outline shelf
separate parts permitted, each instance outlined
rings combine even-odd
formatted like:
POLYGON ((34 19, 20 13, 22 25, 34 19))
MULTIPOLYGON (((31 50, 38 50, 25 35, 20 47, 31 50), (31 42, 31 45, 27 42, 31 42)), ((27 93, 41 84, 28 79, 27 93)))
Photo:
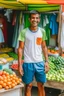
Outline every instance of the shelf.
MULTIPOLYGON (((51 81, 47 81, 44 85, 46 87, 54 88, 57 89, 64 90, 64 82, 51 81)), ((37 87, 37 83, 34 79, 33 84, 33 86, 37 87)))

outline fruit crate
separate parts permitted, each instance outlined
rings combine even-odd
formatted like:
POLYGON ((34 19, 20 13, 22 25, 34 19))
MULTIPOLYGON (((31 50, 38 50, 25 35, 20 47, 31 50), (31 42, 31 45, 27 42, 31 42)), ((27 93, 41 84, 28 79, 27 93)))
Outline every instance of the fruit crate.
POLYGON ((0 96, 22 96, 22 88, 25 86, 21 83, 22 84, 18 85, 14 88, 6 90, 4 89, 0 89, 0 96))

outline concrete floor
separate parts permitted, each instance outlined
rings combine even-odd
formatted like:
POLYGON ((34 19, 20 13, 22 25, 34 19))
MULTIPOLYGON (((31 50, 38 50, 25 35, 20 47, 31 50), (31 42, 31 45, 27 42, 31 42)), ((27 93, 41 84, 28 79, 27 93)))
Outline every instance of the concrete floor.
MULTIPOLYGON (((61 91, 56 89, 49 88, 45 88, 46 96, 59 96, 59 95, 61 91)), ((32 90, 32 96, 38 96, 38 94, 37 89, 38 91, 37 87, 33 87, 32 90)), ((21 96, 24 96, 24 89, 23 91, 23 95, 21 96)))

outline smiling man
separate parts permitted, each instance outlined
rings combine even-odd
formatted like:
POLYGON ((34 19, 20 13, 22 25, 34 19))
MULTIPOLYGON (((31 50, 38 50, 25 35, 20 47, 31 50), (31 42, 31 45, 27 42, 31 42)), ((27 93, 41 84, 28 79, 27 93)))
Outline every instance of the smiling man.
POLYGON ((38 96, 45 96, 44 85, 44 84, 46 81, 46 72, 50 71, 49 70, 48 60, 48 56, 47 49, 45 41, 47 39, 46 37, 45 30, 39 27, 38 26, 38 25, 40 21, 40 16, 39 12, 38 12, 34 10, 30 11, 29 19, 30 23, 31 24, 29 28, 24 29, 20 32, 18 40, 19 40, 18 56, 18 59, 19 71, 22 76, 22 79, 25 84, 25 96, 31 96, 32 81, 33 81, 35 75, 36 82, 37 80, 38 92, 38 96), (21 65, 22 52, 23 54, 24 52, 24 63, 21 65), (43 54, 45 58, 45 62, 43 61, 42 54, 43 54))

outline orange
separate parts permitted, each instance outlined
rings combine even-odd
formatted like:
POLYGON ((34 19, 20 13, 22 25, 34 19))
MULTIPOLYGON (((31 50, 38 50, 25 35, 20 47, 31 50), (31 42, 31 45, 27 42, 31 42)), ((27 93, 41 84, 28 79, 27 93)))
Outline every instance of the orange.
POLYGON ((5 88, 6 87, 6 83, 3 83, 2 86, 3 87, 5 88))
POLYGON ((0 89, 2 89, 2 85, 0 85, 0 89))
POLYGON ((7 86, 4 88, 7 90, 10 88, 7 86))

